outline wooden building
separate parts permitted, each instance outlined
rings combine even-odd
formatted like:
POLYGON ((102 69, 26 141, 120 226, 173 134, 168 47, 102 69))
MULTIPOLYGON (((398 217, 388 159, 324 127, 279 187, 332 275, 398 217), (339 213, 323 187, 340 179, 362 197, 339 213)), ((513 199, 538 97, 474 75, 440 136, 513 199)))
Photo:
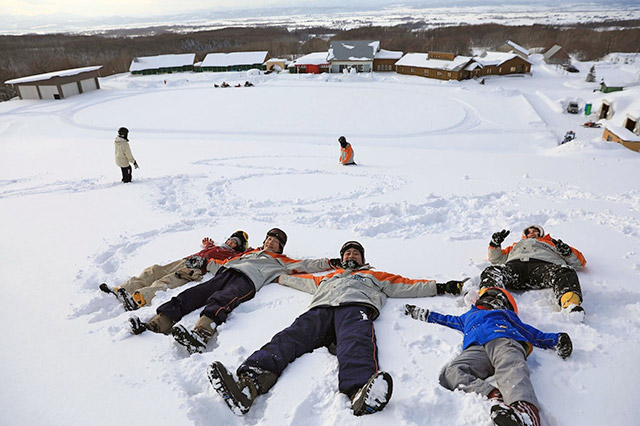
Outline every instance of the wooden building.
POLYGON ((162 55, 142 57, 134 57, 131 63, 129 70, 132 75, 152 75, 166 73, 194 71, 195 54, 165 54, 167 55, 162 55))
POLYGON ((464 56, 457 56, 453 53, 433 52, 427 53, 408 53, 396 62, 396 72, 400 74, 413 75, 443 80, 461 80, 470 78, 470 71, 466 68, 473 62, 473 58, 464 56))
POLYGON ((566 51, 562 47, 558 45, 554 45, 544 53, 543 58, 545 63, 549 64, 560 65, 570 65, 571 61, 570 57, 566 51))
POLYGON ((514 53, 492 52, 486 52, 481 56, 473 58, 474 62, 480 65, 480 67, 476 69, 478 73, 471 76, 479 76, 481 77, 495 75, 522 74, 527 73, 531 71, 531 62, 521 56, 514 53))
POLYGON ((599 118, 605 125, 602 137, 605 141, 616 142, 636 152, 640 152, 640 87, 623 92, 610 93, 602 102, 600 109, 599 118))
POLYGON ((77 68, 24 77, 6 81, 3 83, 13 85, 18 91, 20 99, 63 99, 75 95, 85 93, 91 91, 100 89, 98 78, 99 71, 102 66, 91 66, 89 67, 77 68))
POLYGON ((396 70, 395 65, 399 59, 401 59, 404 53, 400 51, 391 51, 383 49, 380 49, 374 57, 373 62, 373 71, 380 72, 392 72, 396 70))
POLYGON ((508 39, 506 42, 491 49, 488 51, 507 53, 512 53, 516 54, 524 59, 528 60, 530 52, 528 50, 514 42, 508 39))

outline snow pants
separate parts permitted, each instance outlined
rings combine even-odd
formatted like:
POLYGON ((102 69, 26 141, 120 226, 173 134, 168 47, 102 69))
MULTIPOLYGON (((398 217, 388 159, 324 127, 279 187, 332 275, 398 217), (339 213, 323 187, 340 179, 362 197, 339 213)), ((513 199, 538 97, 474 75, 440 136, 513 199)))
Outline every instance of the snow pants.
POLYGON ((132 178, 132 168, 130 165, 126 167, 121 167, 122 175, 122 182, 126 183, 131 182, 132 178))
MULTIPOLYGON (((317 348, 336 343, 339 368, 339 391, 351 397, 378 371, 377 349, 371 308, 354 305, 345 305, 336 307, 319 307, 313 308, 298 317, 293 324, 275 335, 272 340, 250 356, 238 369, 237 375, 251 374, 252 368, 264 370, 280 376, 288 364, 305 353, 309 353, 317 348)), ((264 394, 269 389, 261 389, 264 394)))
POLYGON ((474 392, 487 396, 494 388, 491 384, 483 379, 493 376, 504 399, 505 403, 509 405, 517 401, 526 401, 538 407, 539 405, 530 378, 530 373, 526 361, 526 350, 521 344, 514 340, 505 338, 499 338, 482 345, 474 345, 467 348, 441 371, 439 382, 442 386, 450 390, 460 389, 466 392, 474 392))
POLYGON ((185 263, 184 259, 180 259, 165 265, 154 265, 147 268, 137 277, 132 277, 122 284, 120 287, 124 288, 130 295, 137 291, 141 293, 146 303, 149 304, 157 292, 166 290, 176 288, 185 284, 190 281, 175 276, 175 272, 185 267, 185 263))
POLYGON ((577 274, 574 269, 566 265, 560 265, 539 261, 530 261, 526 262, 517 260, 508 262, 504 265, 492 265, 486 268, 481 274, 480 288, 491 287, 496 287, 505 288, 511 290, 520 290, 552 288, 555 296, 559 304, 561 296, 567 292, 573 292, 577 294, 582 302, 582 294, 577 274))
POLYGON ((185 315, 205 305, 200 315, 213 319, 215 323, 219 325, 225 322, 229 313, 240 304, 253 298, 256 292, 253 282, 243 273, 234 269, 220 268, 217 273, 212 279, 185 290, 157 308, 157 313, 165 315, 176 323, 185 315))

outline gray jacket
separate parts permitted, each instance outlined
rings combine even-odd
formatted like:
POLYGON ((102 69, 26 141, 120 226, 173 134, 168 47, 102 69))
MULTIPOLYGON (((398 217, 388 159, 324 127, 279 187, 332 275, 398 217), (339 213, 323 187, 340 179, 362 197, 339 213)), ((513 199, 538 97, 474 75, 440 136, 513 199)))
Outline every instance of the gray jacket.
POLYGON ((384 272, 372 270, 368 264, 356 269, 340 269, 321 276, 306 275, 286 276, 280 276, 279 283, 314 295, 309 308, 324 306, 357 305, 364 305, 375 309, 373 319, 377 318, 388 297, 409 298, 436 296, 437 292, 436 282, 432 280, 415 280, 384 272))
POLYGON ((298 260, 290 258, 284 255, 257 249, 248 252, 239 257, 220 261, 222 260, 211 259, 207 265, 207 270, 215 274, 220 267, 238 270, 246 275, 253 282, 256 292, 266 284, 275 280, 278 276, 290 274, 303 273, 311 273, 327 271, 332 269, 327 258, 298 260))
POLYGON ((587 263, 581 252, 571 246, 571 254, 565 257, 559 254, 556 250, 555 245, 549 234, 543 237, 537 238, 524 238, 505 249, 489 246, 488 255, 489 261, 493 264, 503 264, 515 260, 525 261, 538 260, 560 265, 568 265, 572 267, 576 270, 580 270, 587 263))

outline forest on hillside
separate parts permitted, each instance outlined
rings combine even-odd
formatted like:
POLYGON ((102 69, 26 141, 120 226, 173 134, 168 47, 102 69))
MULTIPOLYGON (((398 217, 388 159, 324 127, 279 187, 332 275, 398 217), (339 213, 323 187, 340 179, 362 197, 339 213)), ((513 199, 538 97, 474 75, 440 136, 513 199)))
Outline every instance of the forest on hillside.
MULTIPOLYGON (((548 48, 558 43, 579 60, 596 60, 611 52, 637 52, 640 48, 640 22, 633 20, 562 26, 541 25, 511 26, 494 24, 472 25, 424 29, 420 23, 387 27, 368 26, 344 31, 321 27, 292 30, 280 27, 226 28, 217 30, 186 33, 164 32, 151 35, 135 37, 109 34, 99 35, 51 34, 41 35, 0 36, 0 50, 4 54, 0 65, 0 82, 19 77, 84 66, 103 65, 100 75, 105 76, 128 71, 132 57, 166 54, 195 53, 199 62, 207 53, 218 52, 265 50, 273 57, 284 57, 290 59, 312 52, 327 50, 330 40, 350 40, 359 39, 380 40, 383 49, 413 52, 443 51, 469 56, 474 48, 489 48, 511 40, 526 48, 548 48)), ((0 83, 0 101, 9 99, 17 95, 13 87, 0 83)))

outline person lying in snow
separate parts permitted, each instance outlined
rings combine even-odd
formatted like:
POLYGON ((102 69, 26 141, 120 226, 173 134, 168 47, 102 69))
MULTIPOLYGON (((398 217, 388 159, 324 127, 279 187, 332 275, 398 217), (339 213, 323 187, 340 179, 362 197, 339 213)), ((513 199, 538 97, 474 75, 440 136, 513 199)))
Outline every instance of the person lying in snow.
POLYGON ((102 283, 99 287, 103 292, 113 294, 122 304, 126 311, 132 311, 151 303, 157 292, 179 287, 191 281, 200 281, 205 272, 202 267, 203 261, 212 259, 223 260, 238 256, 248 249, 248 234, 241 229, 232 234, 223 245, 215 245, 213 240, 207 237, 202 240, 203 250, 186 258, 177 260, 164 265, 153 265, 147 268, 138 276, 130 278, 118 287, 110 288, 106 283, 102 283))
POLYGON ((544 229, 539 225, 530 225, 523 230, 522 239, 505 249, 501 249, 501 244, 509 233, 508 229, 494 233, 490 242, 488 252, 489 261, 493 264, 485 269, 481 274, 480 288, 493 287, 499 287, 516 290, 552 288, 560 306, 565 314, 570 315, 580 321, 584 315, 584 310, 581 305, 582 299, 581 289, 576 271, 586 265, 586 261, 581 252, 560 240, 553 239, 550 235, 545 234, 544 229))
POLYGON ((462 353, 446 366, 439 379, 441 385, 450 390, 460 389, 465 392, 475 392, 488 397, 493 404, 491 408, 491 418, 497 426, 540 426, 539 405, 531 381, 526 359, 534 346, 547 349, 555 348, 558 355, 564 359, 572 353, 572 341, 567 333, 545 333, 519 320, 517 304, 511 294, 503 288, 489 287, 481 290, 474 306, 462 316, 444 315, 413 305, 405 305, 405 314, 414 319, 446 326, 464 333, 462 353), (497 389, 485 380, 491 375, 497 383, 497 389))
POLYGON ((370 414, 382 410, 388 402, 392 393, 392 377, 378 368, 377 347, 373 323, 388 297, 424 297, 447 293, 456 295, 460 293, 464 281, 450 281, 442 285, 431 280, 415 280, 392 274, 373 270, 365 261, 363 245, 355 241, 348 241, 340 248, 341 264, 334 272, 320 276, 307 275, 279 276, 279 283, 314 295, 308 311, 297 318, 292 325, 275 335, 269 342, 243 362, 237 371, 238 381, 234 379, 221 362, 214 362, 208 369, 209 380, 234 413, 239 415, 247 413, 258 395, 267 393, 288 365, 297 358, 318 348, 335 344, 339 367, 339 390, 350 398, 354 415, 370 414))
POLYGON ((332 269, 329 258, 296 260, 282 254, 288 237, 281 229, 273 228, 267 232, 262 248, 246 252, 241 256, 226 260, 211 259, 206 265, 207 270, 215 274, 213 278, 182 292, 158 308, 156 317, 144 325, 138 318, 133 318, 131 323, 134 334, 138 334, 147 329, 157 333, 172 334, 177 343, 185 346, 190 353, 202 352, 215 334, 217 326, 225 322, 230 312, 240 304, 252 299, 261 288, 281 275, 305 272, 312 273, 326 271, 332 269), (191 332, 177 322, 187 314, 204 306, 199 319, 191 332))

